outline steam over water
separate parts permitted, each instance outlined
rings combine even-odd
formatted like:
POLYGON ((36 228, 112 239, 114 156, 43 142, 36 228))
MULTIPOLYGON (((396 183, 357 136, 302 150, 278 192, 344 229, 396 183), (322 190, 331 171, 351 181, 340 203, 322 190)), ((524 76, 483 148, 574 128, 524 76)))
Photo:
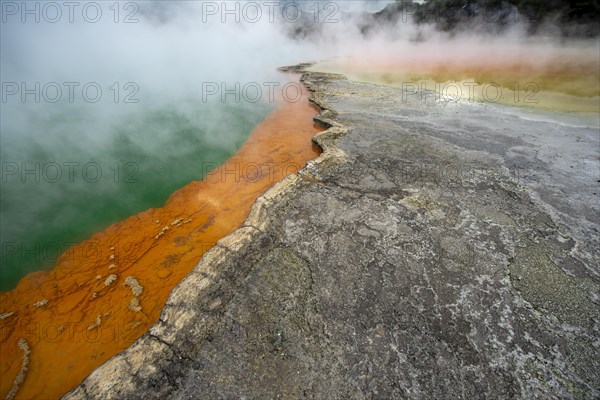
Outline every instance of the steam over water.
POLYGON ((1 127, 2 193, 1 212, 2 259, 0 290, 9 290, 28 272, 51 267, 58 253, 110 224, 148 208, 161 206, 173 191, 204 176, 209 169, 229 158, 244 141, 250 132, 275 106, 269 96, 271 87, 280 95, 287 78, 276 72, 278 66, 304 61, 341 59, 331 70, 342 70, 364 80, 397 84, 419 80, 497 82, 504 88, 512 85, 513 72, 523 86, 534 81, 541 92, 563 95, 559 102, 585 105, 567 108, 571 111, 593 110, 598 101, 598 39, 573 43, 543 35, 533 40, 525 38, 524 24, 517 23, 499 35, 437 32, 432 25, 414 25, 403 20, 363 33, 360 27, 369 19, 360 12, 379 10, 390 1, 302 3, 306 18, 298 21, 293 13, 298 9, 283 2, 270 7, 258 1, 259 13, 236 2, 168 2, 92 3, 84 2, 72 10, 58 3, 58 10, 47 3, 30 2, 28 11, 21 2, 2 2, 2 110, 1 127), (221 9, 227 3, 233 14, 221 9))
POLYGON ((268 95, 287 79, 275 71, 275 67, 300 60, 293 47, 281 38, 269 24, 241 26, 216 19, 203 23, 198 4, 142 2, 130 8, 120 5, 118 16, 108 3, 98 3, 103 17, 90 24, 93 7, 87 8, 88 16, 76 9, 71 23, 66 8, 58 23, 46 21, 53 10, 43 11, 45 3, 39 3, 41 18, 26 14, 24 24, 19 2, 16 15, 3 4, 2 45, 2 123, 1 127, 2 193, 1 215, 2 259, 0 290, 9 290, 27 273, 52 266, 57 256, 71 246, 110 224, 149 208, 161 206, 172 192, 192 181, 201 179, 211 169, 223 162, 239 148, 251 131, 276 105, 268 95), (275 47, 279 52, 265 51, 265 47, 275 47))

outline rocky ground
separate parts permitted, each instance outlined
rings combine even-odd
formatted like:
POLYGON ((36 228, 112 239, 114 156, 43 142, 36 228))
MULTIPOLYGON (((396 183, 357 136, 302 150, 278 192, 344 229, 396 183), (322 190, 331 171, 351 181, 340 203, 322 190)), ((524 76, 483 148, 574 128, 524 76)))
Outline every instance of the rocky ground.
POLYGON ((399 89, 349 81, 341 76, 307 71, 302 79, 323 111, 316 119, 331 128, 314 138, 325 151, 319 158, 260 197, 243 227, 218 243, 172 293, 158 323, 127 350, 105 363, 65 398, 70 399, 228 399, 299 398, 322 399, 501 399, 596 398, 600 396, 600 357, 598 155, 598 126, 576 123, 568 116, 529 113, 507 107, 461 102, 425 101, 418 96, 404 96, 399 89))

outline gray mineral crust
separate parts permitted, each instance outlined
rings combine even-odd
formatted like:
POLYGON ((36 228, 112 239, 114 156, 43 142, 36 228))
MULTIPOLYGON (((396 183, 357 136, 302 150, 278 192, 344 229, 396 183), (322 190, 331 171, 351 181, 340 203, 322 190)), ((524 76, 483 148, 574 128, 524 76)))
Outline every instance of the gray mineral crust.
POLYGON ((491 104, 430 100, 392 87, 349 81, 344 76, 314 72, 301 65, 288 70, 303 72, 302 80, 322 110, 315 120, 330 128, 313 139, 325 152, 259 198, 244 226, 222 240, 200 260, 193 272, 174 289, 158 321, 144 336, 93 372, 64 399, 585 399, 600 398, 599 139, 597 120, 491 104))

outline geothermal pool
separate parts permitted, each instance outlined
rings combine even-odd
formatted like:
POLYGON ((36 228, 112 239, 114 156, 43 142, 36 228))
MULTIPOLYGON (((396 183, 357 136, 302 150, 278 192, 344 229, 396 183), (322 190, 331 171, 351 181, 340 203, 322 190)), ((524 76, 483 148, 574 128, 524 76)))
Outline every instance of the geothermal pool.
POLYGON ((72 246, 111 224, 152 207, 160 207, 174 191, 193 181, 202 179, 208 172, 234 154, 244 142, 252 130, 276 106, 266 101, 251 103, 223 103, 215 96, 204 104, 201 98, 193 100, 182 99, 175 105, 146 108, 133 104, 131 112, 115 117, 109 124, 98 126, 94 120, 95 114, 68 104, 58 105, 48 112, 48 107, 30 107, 22 123, 3 126, 0 156, 2 160, 2 199, 0 213, 1 218, 2 254, 0 291, 12 290, 22 277, 32 272, 52 268, 58 257, 72 246))
POLYGON ((595 218, 598 209, 584 204, 597 204, 597 154, 599 88, 597 39, 582 44, 531 42, 518 38, 440 37, 424 43, 397 36, 394 28, 368 38, 357 28, 340 23, 329 25, 323 35, 304 38, 287 21, 225 25, 218 18, 202 24, 197 12, 201 2, 179 2, 172 8, 160 2, 143 2, 137 23, 114 22, 110 3, 101 22, 21 24, 18 17, 2 27, 3 92, 0 146, 2 169, 0 299, 0 396, 5 397, 23 366, 23 342, 27 344, 27 373, 16 398, 58 398, 81 382, 91 371, 130 345, 156 322, 171 290, 192 270, 204 252, 243 223, 256 199, 278 181, 300 169, 321 152, 310 140, 322 128, 312 123, 317 111, 308 102, 305 92, 297 102, 238 101, 213 97, 205 101, 201 90, 205 84, 262 85, 290 80, 275 72, 275 67, 301 60, 338 60, 314 66, 320 71, 341 73, 354 80, 393 86, 413 97, 429 91, 421 105, 427 111, 428 101, 447 102, 446 114, 426 116, 437 131, 459 140, 464 123, 523 126, 523 133, 543 142, 548 152, 539 156, 559 172, 537 178, 537 165, 527 162, 528 152, 517 149, 510 155, 518 164, 518 178, 535 177, 548 198, 557 195, 554 181, 584 183, 589 190, 572 204, 595 218), (588 154, 572 166, 558 159, 569 141, 570 151, 588 154), (453 111, 452 106, 465 100, 483 104, 468 116, 453 111), (57 91, 76 81, 75 100, 57 95, 57 91), (104 93, 97 101, 93 91, 99 88, 104 93), (505 94, 496 99, 498 88, 505 94))

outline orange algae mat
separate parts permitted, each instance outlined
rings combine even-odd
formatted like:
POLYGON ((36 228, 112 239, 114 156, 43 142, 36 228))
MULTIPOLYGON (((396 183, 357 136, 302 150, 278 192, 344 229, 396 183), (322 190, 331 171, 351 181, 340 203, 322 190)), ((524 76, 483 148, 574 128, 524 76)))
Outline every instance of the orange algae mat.
POLYGON ((0 396, 7 397, 23 364, 24 351, 18 344, 24 338, 30 352, 25 378, 17 392, 16 399, 57 399, 77 385, 98 366, 127 347, 149 329, 157 320, 170 292, 195 266, 204 252, 243 223, 256 199, 278 181, 304 167, 307 161, 316 158, 320 152, 310 139, 322 128, 312 122, 318 110, 308 102, 308 96, 303 87, 303 97, 297 102, 280 102, 275 110, 253 130, 246 142, 235 155, 201 181, 193 182, 171 195, 164 207, 148 210, 111 226, 72 248, 61 256, 53 270, 33 273, 23 278, 14 290, 0 294, 0 396))

